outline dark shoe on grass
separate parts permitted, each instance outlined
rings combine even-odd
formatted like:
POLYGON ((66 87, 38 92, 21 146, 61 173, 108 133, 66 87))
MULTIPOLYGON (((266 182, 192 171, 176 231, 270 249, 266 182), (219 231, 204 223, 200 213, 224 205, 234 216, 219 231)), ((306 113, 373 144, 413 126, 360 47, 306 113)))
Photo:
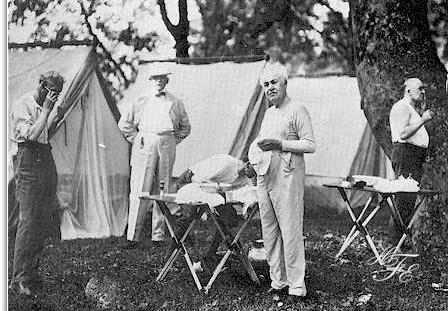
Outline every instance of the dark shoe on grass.
POLYGON ((131 241, 128 240, 124 246, 125 249, 135 249, 140 248, 141 244, 141 242, 131 241))
POLYGON ((271 287, 267 292, 272 298, 273 301, 281 301, 285 299, 288 295, 288 288, 287 286, 281 289, 276 289, 271 287))

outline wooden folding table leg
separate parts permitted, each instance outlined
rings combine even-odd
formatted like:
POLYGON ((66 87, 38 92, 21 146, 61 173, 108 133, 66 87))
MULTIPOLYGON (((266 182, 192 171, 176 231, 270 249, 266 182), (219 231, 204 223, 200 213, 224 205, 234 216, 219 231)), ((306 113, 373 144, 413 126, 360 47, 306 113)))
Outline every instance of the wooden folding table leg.
POLYGON ((184 250, 184 257, 186 261, 191 274, 192 274, 193 278, 198 289, 200 291, 202 290, 202 286, 194 268, 192 262, 184 245, 182 245, 184 250))
POLYGON ((260 285, 260 282, 256 273, 249 259, 245 253, 241 245, 237 245, 240 243, 237 243, 236 249, 242 263, 249 275, 252 281, 257 284, 260 285))
POLYGON ((159 281, 163 279, 175 261, 181 250, 183 244, 185 240, 189 233, 197 222, 197 218, 196 218, 194 219, 193 219, 188 227, 185 231, 179 242, 176 242, 177 237, 172 237, 175 242, 177 245, 176 247, 170 255, 169 259, 167 261, 158 276, 156 280, 159 281))
MULTIPOLYGON (((389 204, 391 209, 395 211, 397 213, 398 217, 401 222, 399 226, 402 228, 403 233, 398 243, 395 248, 393 254, 397 254, 405 240, 408 235, 407 233, 411 228, 413 224, 416 220, 421 209, 424 205, 422 204, 426 201, 426 197, 422 197, 420 201, 416 205, 414 209, 413 215, 410 221, 406 227, 405 226, 404 221, 402 220, 400 212, 393 202, 393 200, 390 200, 389 204)), ((411 241, 413 243, 412 238, 411 241)))
MULTIPOLYGON (((374 195, 370 196, 363 209, 359 215, 356 219, 349 233, 344 241, 342 246, 341 247, 341 248, 335 257, 338 258, 352 242, 357 235, 357 233, 355 237, 354 234, 356 231, 357 227, 356 223, 360 221, 364 215, 365 212, 370 205, 373 199, 374 195)), ((352 221, 353 223, 353 218, 352 221)))
POLYGON ((231 246, 235 246, 236 249, 239 254, 241 260, 252 281, 260 285, 260 283, 258 277, 253 268, 252 264, 251 264, 249 259, 245 253, 239 241, 241 235, 244 231, 247 226, 250 222, 259 208, 257 203, 252 210, 249 215, 240 228, 234 238, 231 244, 231 246))
POLYGON ((341 248, 336 255, 335 258, 337 258, 343 254, 343 253, 348 247, 356 237, 359 233, 359 223, 354 213, 345 191, 343 187, 339 187, 337 188, 343 199, 346 205, 347 210, 353 223, 356 228, 355 229, 350 231, 349 235, 346 238, 341 248))
POLYGON ((226 241, 228 232, 224 232, 224 231, 217 220, 215 215, 210 211, 210 215, 214 223, 217 228, 218 232, 223 238, 226 243, 227 250, 217 266, 214 270, 212 276, 209 281, 205 288, 205 292, 207 293, 216 279, 219 274, 222 270, 232 251, 236 251, 238 254, 242 263, 249 275, 252 281, 258 284, 260 284, 259 280, 249 260, 245 254, 239 242, 240 237, 242 233, 245 229, 255 214, 258 210, 258 204, 252 210, 247 218, 239 229, 229 246, 227 240, 226 241))
POLYGON ((205 289, 205 293, 208 293, 209 290, 224 266, 232 251, 233 250, 228 249, 225 254, 221 259, 220 261, 214 270, 212 275, 210 279, 204 289, 205 289))

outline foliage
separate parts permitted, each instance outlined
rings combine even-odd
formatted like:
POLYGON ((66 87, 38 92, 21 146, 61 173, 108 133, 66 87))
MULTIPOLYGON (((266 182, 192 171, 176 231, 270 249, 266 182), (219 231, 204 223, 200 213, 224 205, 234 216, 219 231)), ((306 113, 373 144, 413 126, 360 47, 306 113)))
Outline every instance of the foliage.
POLYGON ((8 14, 9 42, 55 42, 79 40, 91 38, 95 44, 100 58, 100 69, 103 75, 109 83, 110 90, 115 97, 119 98, 123 90, 135 79, 138 62, 136 58, 136 52, 144 49, 151 50, 158 39, 157 31, 151 28, 150 20, 154 17, 154 0, 131 0, 124 2, 120 0, 93 0, 89 1, 65 0, 52 1, 48 0, 32 0, 28 1, 16 0, 8 0, 8 14))
MULTIPOLYGON (((284 60, 292 64, 294 72, 300 66, 309 71, 322 70, 329 67, 354 75, 353 35, 349 26, 348 0, 236 0, 215 1, 195 0, 202 17, 202 27, 196 28, 190 26, 188 11, 192 9, 191 3, 185 0, 175 0, 179 13, 179 22, 175 25, 168 18, 164 0, 31 0, 8 0, 8 22, 10 33, 9 42, 59 41, 91 39, 98 42, 98 51, 101 56, 101 70, 109 82, 114 94, 118 98, 121 92, 135 78, 137 62, 136 56, 140 50, 152 51, 161 40, 160 33, 160 15, 164 25, 176 41, 176 57, 188 57, 190 49, 192 56, 228 56, 262 54, 274 46, 280 49, 284 60), (84 12, 79 4, 82 1, 85 8, 84 12)), ((428 0, 428 16, 431 23, 431 33, 439 49, 442 58, 447 58, 448 49, 443 48, 447 45, 448 17, 447 0, 428 0)), ((393 27, 395 17, 391 16, 381 21, 386 25, 385 30, 393 27)))
MULTIPOLYGON (((322 69, 331 66, 341 67, 346 74, 355 74, 355 62, 353 52, 353 36, 350 24, 348 10, 345 10, 349 2, 345 0, 336 1, 320 0, 279 0, 275 1, 259 0, 242 0, 214 1, 196 0, 203 19, 203 31, 198 34, 199 38, 198 42, 194 44, 194 56, 239 55, 259 54, 275 45, 282 50, 284 60, 290 63, 307 63, 310 71, 322 69)), ((429 0, 428 13, 434 38, 442 51, 446 43, 448 21, 446 0, 429 0)), ((386 30, 394 27, 394 16, 383 18, 382 22, 386 30)), ((377 32, 378 36, 387 34, 377 32)))
POLYGON ((318 44, 318 34, 312 24, 312 20, 315 16, 313 9, 314 0, 300 1, 273 1, 251 0, 237 0, 213 2, 196 0, 203 19, 203 29, 200 40, 195 46, 195 54, 199 56, 226 55, 241 55, 262 54, 266 50, 274 46, 281 49, 285 61, 290 62, 295 59, 304 62, 309 62, 317 56, 314 49, 318 44))
POLYGON ((448 0, 430 0, 429 3, 429 11, 428 18, 429 20, 431 33, 434 41, 437 47, 440 52, 440 57, 444 62, 448 62, 448 0))

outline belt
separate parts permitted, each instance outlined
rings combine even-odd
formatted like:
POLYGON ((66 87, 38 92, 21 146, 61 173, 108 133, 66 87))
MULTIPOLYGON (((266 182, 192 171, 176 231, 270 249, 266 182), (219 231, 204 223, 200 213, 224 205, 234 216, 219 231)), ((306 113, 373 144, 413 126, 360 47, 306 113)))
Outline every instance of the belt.
POLYGON ((18 147, 25 147, 33 149, 42 150, 51 150, 51 145, 49 144, 45 144, 33 141, 26 141, 18 143, 18 147))
POLYGON ((420 146, 412 144, 413 143, 405 142, 400 142, 396 141, 392 143, 394 144, 392 145, 397 146, 401 146, 399 145, 405 146, 416 149, 421 149, 425 150, 428 148, 420 146))

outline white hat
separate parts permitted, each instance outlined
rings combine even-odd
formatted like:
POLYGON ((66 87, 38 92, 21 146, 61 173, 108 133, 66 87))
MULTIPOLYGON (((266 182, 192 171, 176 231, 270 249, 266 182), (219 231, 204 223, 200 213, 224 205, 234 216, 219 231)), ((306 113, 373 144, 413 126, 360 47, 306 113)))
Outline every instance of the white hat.
POLYGON ((158 79, 165 77, 173 73, 166 71, 152 71, 148 78, 153 80, 158 79))

